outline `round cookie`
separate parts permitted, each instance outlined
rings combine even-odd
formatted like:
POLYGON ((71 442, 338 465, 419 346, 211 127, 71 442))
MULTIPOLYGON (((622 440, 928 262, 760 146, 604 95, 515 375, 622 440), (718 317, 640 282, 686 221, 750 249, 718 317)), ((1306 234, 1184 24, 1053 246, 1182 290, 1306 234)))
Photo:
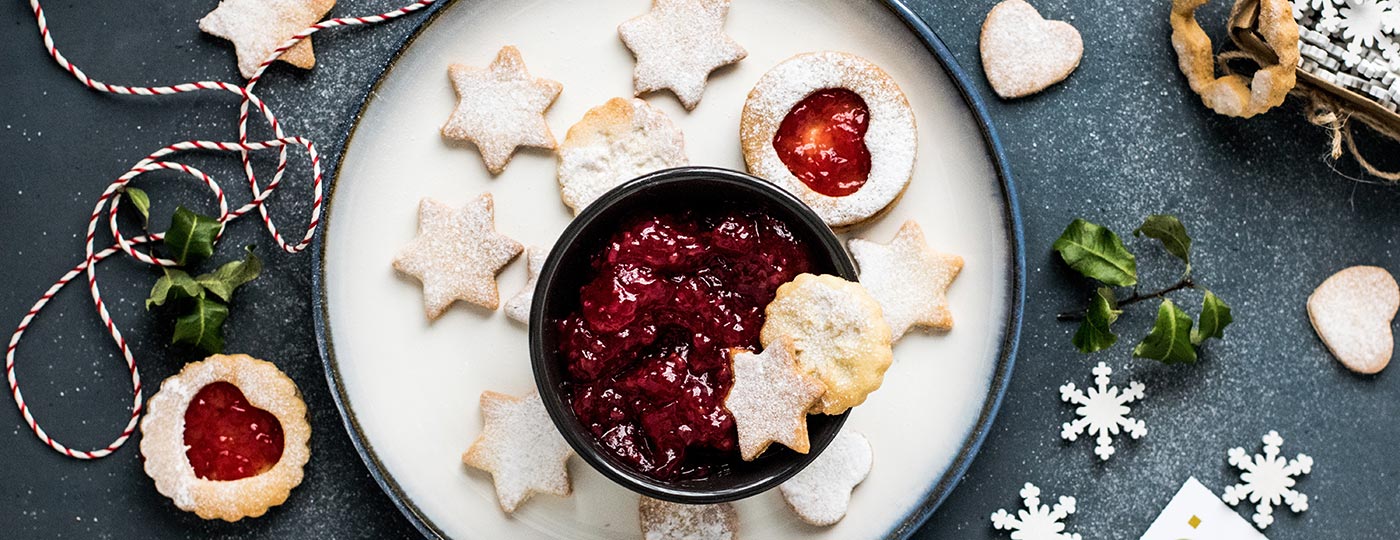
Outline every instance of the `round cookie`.
POLYGON ((748 96, 741 118, 740 136, 747 167, 751 173, 774 182, 796 195, 815 210, 829 226, 838 228, 853 226, 871 219, 893 204, 906 188, 911 178, 917 149, 917 133, 914 115, 906 97, 895 82, 879 67, 860 57, 842 52, 826 51, 798 55, 772 68, 758 82, 748 96), (775 144, 775 138, 794 107, 827 90, 853 92, 862 100, 868 116, 861 144, 868 153, 869 167, 864 183, 848 194, 832 196, 818 191, 796 175, 783 160, 775 144))
POLYGON ((614 98, 588 111, 581 120, 570 128, 559 148, 558 180, 563 201, 577 214, 591 202, 614 187, 643 174, 688 164, 682 133, 661 110, 641 99, 614 98))
POLYGON ((810 412, 824 414, 840 414, 864 401, 869 394, 881 386, 884 374, 892 361, 892 333, 879 305, 861 285, 830 275, 801 274, 792 281, 779 287, 775 298, 765 309, 766 320, 760 332, 760 340, 765 349, 777 346, 784 337, 790 337, 796 350, 798 363, 805 371, 821 380, 828 389, 810 412))

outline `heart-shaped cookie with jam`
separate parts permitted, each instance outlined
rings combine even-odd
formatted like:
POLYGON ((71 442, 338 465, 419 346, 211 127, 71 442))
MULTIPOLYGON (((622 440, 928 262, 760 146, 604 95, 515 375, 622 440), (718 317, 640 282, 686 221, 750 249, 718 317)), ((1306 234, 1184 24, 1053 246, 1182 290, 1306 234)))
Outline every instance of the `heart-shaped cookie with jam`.
POLYGON ((1391 326, 1400 304, 1400 287, 1387 270, 1373 266, 1352 266, 1336 273, 1319 285, 1308 299, 1307 306, 1309 317, 1316 332, 1335 357, 1351 371, 1364 374, 1377 373, 1386 367, 1393 353, 1394 341, 1391 326))
POLYGON ((986 17, 981 31, 980 50, 985 75, 996 93, 1006 99, 1024 97, 1038 92, 1067 78, 1078 66, 1083 53, 1083 43, 1079 31, 1064 21, 1046 21, 1033 6, 1023 0, 1005 0, 994 7, 986 17))

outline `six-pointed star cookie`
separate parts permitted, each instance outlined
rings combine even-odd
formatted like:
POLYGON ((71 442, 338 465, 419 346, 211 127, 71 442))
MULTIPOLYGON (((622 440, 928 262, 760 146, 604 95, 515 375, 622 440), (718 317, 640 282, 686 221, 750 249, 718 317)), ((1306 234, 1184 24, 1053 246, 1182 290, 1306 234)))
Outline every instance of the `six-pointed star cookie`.
POLYGON ((444 203, 426 198, 419 203, 419 235, 394 258, 393 267, 400 272, 417 278, 422 283, 425 312, 429 319, 436 319, 453 301, 462 300, 493 310, 500 305, 495 275, 524 249, 521 244, 495 231, 493 199, 487 192, 458 210, 444 203))
POLYGON ((718 67, 739 62, 748 53, 722 30, 731 0, 653 0, 652 9, 647 13, 624 22, 618 29, 621 39, 635 56, 634 85, 637 95, 669 88, 679 99, 687 110, 693 110, 700 100, 709 74, 718 67))
POLYGON ((534 393, 524 397, 515 397, 486 390, 481 396, 480 404, 484 420, 482 433, 462 456, 463 464, 491 473, 496 490, 499 504, 505 512, 511 513, 523 502, 535 493, 547 493, 566 497, 572 492, 566 463, 573 451, 557 430, 538 395, 534 393))
POLYGON ((750 461, 756 458, 773 442, 778 442, 800 453, 806 453, 810 448, 806 420, 807 412, 827 390, 819 379, 803 373, 797 362, 793 339, 785 336, 759 354, 736 348, 731 353, 733 383, 723 405, 734 417, 742 459, 750 461))
POLYGON ((912 325, 947 331, 953 327, 953 319, 947 304, 946 291, 963 267, 963 257, 936 252, 927 245, 921 228, 915 221, 909 220, 903 225, 890 243, 883 244, 861 239, 850 240, 850 250, 860 268, 860 282, 879 303, 897 341, 912 325))
POLYGON ((519 145, 554 150, 557 143, 543 116, 562 90, 562 85, 556 81, 532 77, 528 72, 518 49, 510 45, 501 49, 493 62, 486 68, 454 64, 449 67, 449 77, 459 99, 457 106, 441 131, 449 139, 469 141, 477 146, 489 171, 493 174, 500 174, 519 145))
POLYGON ((536 246, 531 246, 526 250, 527 264, 527 281, 522 290, 506 302, 504 309, 507 316, 522 323, 528 323, 538 276, 549 253, 547 249, 536 246))
MULTIPOLYGON (((215 9, 199 21, 199 28, 206 33, 226 39, 234 43, 240 71, 243 76, 250 78, 275 49, 292 36, 320 20, 335 4, 335 0, 223 0, 215 9)), ((278 59, 304 69, 311 69, 315 63, 311 40, 310 36, 283 53, 278 59)))

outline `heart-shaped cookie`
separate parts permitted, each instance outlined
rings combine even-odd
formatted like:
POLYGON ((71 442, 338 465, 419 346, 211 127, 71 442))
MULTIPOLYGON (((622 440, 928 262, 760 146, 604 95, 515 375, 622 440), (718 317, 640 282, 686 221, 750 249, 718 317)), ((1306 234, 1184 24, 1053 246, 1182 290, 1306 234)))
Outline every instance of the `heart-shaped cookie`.
POLYGON ((980 51, 985 74, 997 95, 1006 99, 1022 97, 1033 94, 1063 80, 1078 67, 1083 51, 1083 43, 1079 31, 1064 21, 1046 21, 1033 6, 1022 0, 1005 0, 994 7, 988 14, 983 25, 980 40, 980 51))
POLYGON ((1392 356, 1394 344, 1391 325, 1400 305, 1400 287, 1387 270, 1372 266, 1354 266, 1338 272, 1327 279, 1308 297, 1307 310, 1314 329, 1333 355, 1350 370, 1364 374, 1374 374, 1384 369, 1392 356))

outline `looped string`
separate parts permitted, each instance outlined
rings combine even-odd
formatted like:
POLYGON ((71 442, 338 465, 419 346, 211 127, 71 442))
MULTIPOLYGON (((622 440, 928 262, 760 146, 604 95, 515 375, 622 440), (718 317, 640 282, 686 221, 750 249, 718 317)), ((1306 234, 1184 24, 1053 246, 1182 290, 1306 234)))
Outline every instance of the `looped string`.
POLYGON ((141 253, 136 247, 161 239, 163 234, 157 233, 126 238, 119 230, 117 220, 118 208, 128 183, 146 173, 161 170, 177 171, 201 181, 212 193, 219 210, 220 237, 228 224, 254 209, 259 212, 264 226, 280 248, 289 253, 297 253, 309 246, 318 228, 323 201, 323 173, 319 155, 313 142, 307 138, 286 135, 273 111, 253 93, 253 88, 269 66, 287 50, 316 32, 326 28, 375 24, 398 18, 434 4, 438 0, 420 0, 388 12, 366 16, 329 19, 302 30, 275 49, 243 86, 220 81, 203 81, 151 87, 115 85, 92 79, 57 49, 39 0, 29 0, 41 37, 48 53, 57 64, 84 85, 96 91, 124 95, 157 96, 204 90, 221 90, 241 96, 237 142, 190 140, 166 146, 144 158, 107 187, 99 198, 89 219, 85 242, 85 257, 52 285, 23 317, 10 340, 6 352, 6 373, 11 393, 25 422, 39 439, 55 451, 77 459, 95 459, 107 456, 122 446, 135 431, 143 409, 142 384, 133 354, 110 314, 100 292, 95 265, 114 254, 123 253, 142 263, 161 267, 176 265, 174 261, 141 253), (85 275, 95 308, 105 328, 119 349, 130 373, 133 396, 130 419, 118 437, 103 448, 87 451, 72 449, 54 439, 40 426, 24 399, 15 372, 16 350, 27 328, 53 297, 80 275, 85 275), (313 203, 304 236, 294 243, 287 242, 274 223, 266 203, 281 183, 287 164, 288 146, 302 147, 310 160, 313 174, 312 193, 313 203), (213 178, 196 168, 162 158, 175 153, 193 150, 235 151, 239 153, 252 197, 249 203, 230 211, 224 192, 213 178), (259 186, 250 158, 250 151, 277 149, 279 156, 277 168, 265 188, 259 186), (250 108, 256 108, 274 132, 274 139, 250 143, 247 133, 250 108), (113 244, 101 250, 96 250, 96 230, 104 209, 108 212, 113 244))

